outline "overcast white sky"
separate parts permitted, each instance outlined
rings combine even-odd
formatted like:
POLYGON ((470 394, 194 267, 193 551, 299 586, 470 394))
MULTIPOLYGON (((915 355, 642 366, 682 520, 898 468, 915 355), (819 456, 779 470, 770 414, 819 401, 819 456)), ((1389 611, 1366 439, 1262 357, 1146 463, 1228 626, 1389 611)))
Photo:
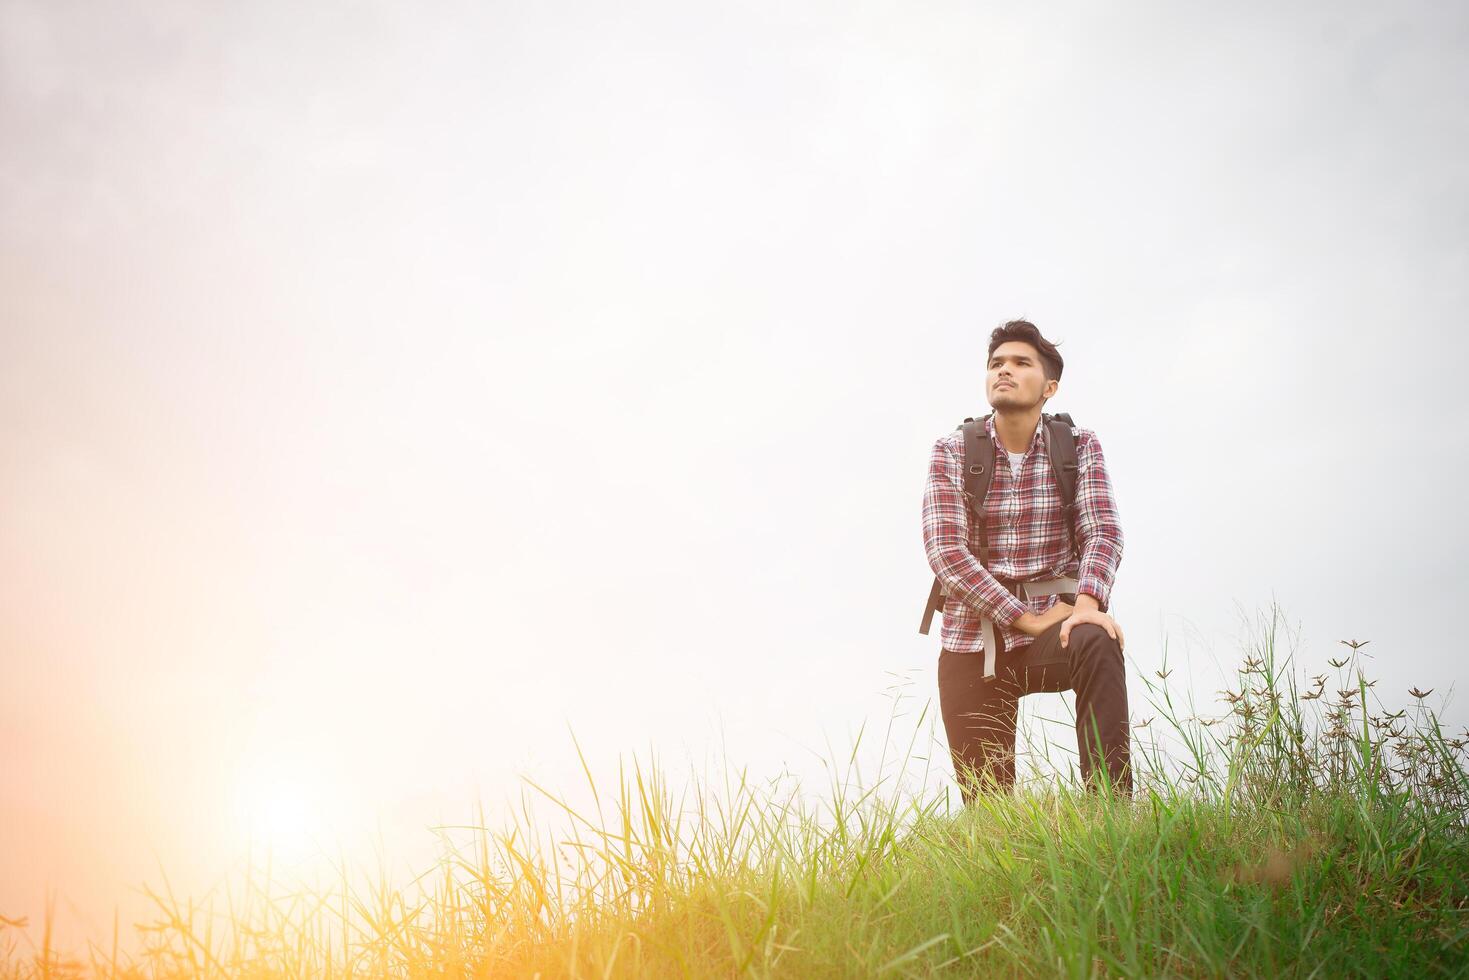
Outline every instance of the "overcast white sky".
POLYGON ((1412 683, 1444 693, 1467 674, 1454 614, 1466 589, 1464 329, 1469 302, 1469 12, 1459 4, 491 3, 0 3, 0 7, 0 510, 0 914, 40 916, 45 884, 74 899, 76 922, 110 931, 112 902, 164 863, 207 878, 239 843, 241 811, 265 798, 339 825, 378 822, 406 836, 480 793, 493 808, 523 773, 568 790, 578 770, 569 725, 602 775, 634 751, 678 761, 723 751, 757 775, 821 771, 816 757, 888 712, 882 691, 903 676, 918 703, 933 696, 938 637, 915 632, 929 580, 918 522, 928 448, 963 416, 982 411, 984 338, 999 321, 1026 314, 1061 343, 1069 365, 1054 405, 1101 435, 1128 540, 1113 606, 1129 635, 1135 717, 1149 716, 1136 676, 1158 669, 1166 639, 1180 679, 1210 698, 1237 654, 1238 614, 1282 602, 1314 674, 1345 638, 1370 639, 1380 695, 1398 706, 1412 683))

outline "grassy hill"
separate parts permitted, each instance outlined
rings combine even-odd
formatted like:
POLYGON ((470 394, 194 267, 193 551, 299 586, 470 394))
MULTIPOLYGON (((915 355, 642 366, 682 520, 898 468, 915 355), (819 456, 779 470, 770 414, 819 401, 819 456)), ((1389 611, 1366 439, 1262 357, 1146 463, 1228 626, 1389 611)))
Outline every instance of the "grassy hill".
POLYGON ((1136 731, 1134 799, 1087 794, 1050 780, 1033 780, 1013 793, 989 793, 965 811, 945 791, 905 778, 912 751, 898 774, 865 786, 841 778, 815 796, 780 780, 757 784, 736 773, 718 787, 694 780, 675 794, 658 766, 634 762, 587 813, 564 804, 560 827, 463 828, 441 861, 406 889, 377 879, 306 892, 254 875, 229 894, 182 902, 161 891, 157 922, 143 924, 144 953, 115 963, 109 950, 66 956, 18 941, 16 924, 0 934, 0 977, 65 976, 752 976, 767 977, 988 976, 1353 976, 1469 976, 1469 737, 1450 738, 1419 696, 1392 712, 1380 704, 1352 649, 1330 664, 1337 674, 1300 682, 1276 651, 1273 622, 1243 661, 1218 717, 1185 716, 1175 705, 1164 673, 1140 680, 1155 714, 1136 731))

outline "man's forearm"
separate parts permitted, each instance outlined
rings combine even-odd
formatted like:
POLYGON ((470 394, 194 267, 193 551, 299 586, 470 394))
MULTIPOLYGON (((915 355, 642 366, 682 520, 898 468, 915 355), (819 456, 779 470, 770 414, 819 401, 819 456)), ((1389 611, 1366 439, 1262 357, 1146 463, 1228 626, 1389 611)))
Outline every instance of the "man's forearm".
POLYGON ((1040 614, 1028 611, 1015 619, 1011 625, 1020 632, 1033 637, 1037 637, 1056 624, 1063 621, 1071 615, 1074 607, 1059 601, 1040 614))
POLYGON ((1026 607, 965 549, 935 549, 930 556, 930 565, 947 592, 984 616, 988 616, 1000 625, 1009 625, 1025 612, 1026 607))

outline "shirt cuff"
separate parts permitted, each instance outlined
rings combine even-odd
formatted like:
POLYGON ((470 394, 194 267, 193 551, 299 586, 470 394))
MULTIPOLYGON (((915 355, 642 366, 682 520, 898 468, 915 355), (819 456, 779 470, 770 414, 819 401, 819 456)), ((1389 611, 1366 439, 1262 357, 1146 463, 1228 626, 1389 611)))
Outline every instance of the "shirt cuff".
POLYGON ((1098 603, 1100 611, 1106 612, 1109 604, 1110 592, 1108 585, 1100 576, 1092 575, 1083 575, 1078 581, 1078 594, 1086 594, 1092 596, 1098 603))
POLYGON ((1011 626, 1016 620, 1029 611, 1028 607, 1013 595, 1006 591, 1004 600, 997 604, 995 612, 992 617, 995 623, 1001 626, 1011 626))

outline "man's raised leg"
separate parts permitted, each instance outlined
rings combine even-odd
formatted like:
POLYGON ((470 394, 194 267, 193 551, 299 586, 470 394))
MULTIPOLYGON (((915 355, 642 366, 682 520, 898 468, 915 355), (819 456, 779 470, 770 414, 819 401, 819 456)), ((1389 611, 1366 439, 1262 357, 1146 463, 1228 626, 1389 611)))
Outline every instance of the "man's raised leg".
POLYGON ((1073 689, 1076 693, 1076 728, 1082 778, 1090 789, 1099 789, 1103 771, 1117 794, 1130 796, 1132 791, 1130 763, 1130 732, 1124 659, 1118 644, 1101 626, 1084 623, 1070 631, 1068 641, 1073 689))

